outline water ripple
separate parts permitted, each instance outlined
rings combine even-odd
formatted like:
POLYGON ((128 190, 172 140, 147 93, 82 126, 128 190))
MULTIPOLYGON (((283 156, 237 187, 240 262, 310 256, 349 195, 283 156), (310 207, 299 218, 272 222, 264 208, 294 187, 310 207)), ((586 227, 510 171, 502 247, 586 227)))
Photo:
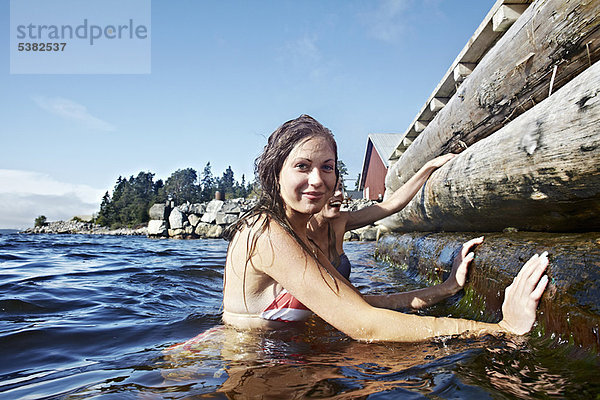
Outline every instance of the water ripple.
MULTIPOLYGON (((3 361, 0 365, 0 399, 35 398, 149 398, 238 397, 244 393, 267 393, 274 398, 328 397, 363 398, 468 398, 543 397, 548 393, 556 397, 593 397, 600 392, 597 382, 597 363, 565 351, 559 358, 548 343, 510 344, 492 337, 476 341, 459 339, 416 344, 370 344, 355 342, 316 317, 300 332, 295 328, 267 333, 241 332, 223 327, 221 319, 223 272, 228 244, 222 240, 151 240, 141 237, 122 237, 83 235, 32 235, 0 233, 0 345, 3 361), (164 352, 169 346, 186 341, 204 331, 217 332, 187 352, 173 353, 164 352)), ((354 266, 351 279, 362 292, 383 293, 423 285, 412 277, 373 260, 373 244, 347 243, 346 251, 354 266)))

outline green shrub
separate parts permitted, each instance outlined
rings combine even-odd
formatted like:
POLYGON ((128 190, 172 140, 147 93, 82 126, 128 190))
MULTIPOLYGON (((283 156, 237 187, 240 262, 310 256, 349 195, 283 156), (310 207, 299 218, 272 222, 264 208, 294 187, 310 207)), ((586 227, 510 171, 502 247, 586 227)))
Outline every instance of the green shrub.
POLYGON ((35 219, 34 226, 37 227, 41 227, 47 225, 47 219, 44 215, 40 215, 35 219))

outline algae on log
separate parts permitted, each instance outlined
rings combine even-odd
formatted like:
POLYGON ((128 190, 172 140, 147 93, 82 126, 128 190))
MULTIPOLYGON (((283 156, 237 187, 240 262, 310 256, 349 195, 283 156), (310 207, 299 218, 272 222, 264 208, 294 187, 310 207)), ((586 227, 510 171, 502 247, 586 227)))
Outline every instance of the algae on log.
MULTIPOLYGON (((580 1, 546 0, 532 3, 498 42, 492 47, 462 84, 454 95, 390 169, 386 177, 386 188, 389 193, 394 192, 429 160, 445 152, 459 152, 481 139, 490 135, 515 118, 548 97, 550 84, 553 79, 553 93, 595 62, 600 58, 600 1, 580 1)), ((598 87, 598 82, 589 84, 598 87)))
POLYGON ((600 62, 597 62, 550 97, 491 136, 478 142, 432 174, 421 190, 403 210, 378 223, 396 231, 500 231, 509 227, 530 231, 574 232, 600 230, 600 62))
MULTIPOLYGON (((460 299, 454 306, 454 316, 497 322, 501 317, 501 306, 504 299, 504 291, 525 262, 534 254, 548 251, 550 263, 546 273, 550 279, 538 309, 539 330, 549 335, 554 334, 577 345, 593 348, 600 352, 600 233, 572 234, 561 234, 519 232, 507 234, 495 233, 486 234, 484 242, 474 250, 476 256, 469 270, 468 281, 465 290, 472 297, 460 299)), ((450 270, 453 258, 464 242, 478 235, 471 233, 408 233, 386 235, 378 242, 375 253, 376 257, 407 268, 412 272, 427 278, 435 276, 441 280, 450 270)))

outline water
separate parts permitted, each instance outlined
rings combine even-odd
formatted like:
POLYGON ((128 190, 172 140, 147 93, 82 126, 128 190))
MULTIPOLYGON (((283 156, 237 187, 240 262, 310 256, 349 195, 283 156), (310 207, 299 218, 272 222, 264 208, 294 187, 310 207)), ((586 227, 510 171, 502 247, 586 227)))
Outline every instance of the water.
MULTIPOLYGON (((222 326, 220 319, 221 291, 227 242, 220 240, 151 240, 141 237, 69 235, 26 235, 2 232, 0 242, 0 399, 89 399, 274 398, 471 398, 476 399, 545 398, 600 398, 600 370, 596 355, 537 336, 507 340, 491 337, 475 339, 451 338, 415 344, 369 344, 355 342, 315 317, 303 328, 270 333, 240 332, 222 326), (187 349, 167 349, 206 331, 201 341, 187 349)), ((373 244, 346 243, 347 253, 354 266, 351 279, 363 293, 381 293, 422 285, 413 277, 372 260, 373 244)), ((444 313, 443 305, 428 312, 444 313)))

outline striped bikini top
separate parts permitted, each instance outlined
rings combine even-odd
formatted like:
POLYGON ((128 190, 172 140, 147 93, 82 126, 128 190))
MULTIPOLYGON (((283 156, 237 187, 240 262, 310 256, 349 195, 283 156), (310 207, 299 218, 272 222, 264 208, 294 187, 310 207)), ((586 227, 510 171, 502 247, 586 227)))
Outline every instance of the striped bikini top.
MULTIPOLYGON (((289 293, 286 289, 282 289, 278 296, 275 299, 261 314, 261 318, 268 320, 272 320, 284 322, 290 322, 305 321, 312 315, 312 311, 289 293)), ((342 262, 337 266, 337 270, 347 279, 348 279, 351 267, 350 262, 345 254, 341 255, 342 262)))
POLYGON ((312 311, 310 310, 294 297, 285 289, 282 289, 281 291, 272 303, 260 314, 263 319, 285 322, 305 321, 312 315, 312 311))

